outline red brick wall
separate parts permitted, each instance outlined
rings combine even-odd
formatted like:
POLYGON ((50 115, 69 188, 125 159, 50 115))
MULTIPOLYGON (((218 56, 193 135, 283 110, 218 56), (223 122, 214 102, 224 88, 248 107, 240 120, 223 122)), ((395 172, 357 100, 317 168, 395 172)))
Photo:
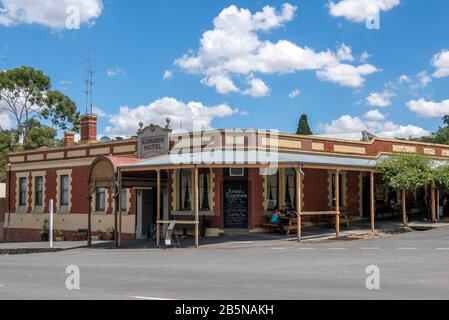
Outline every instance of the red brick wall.
POLYGON ((359 172, 351 172, 346 173, 347 184, 346 187, 346 196, 347 208, 350 212, 351 216, 360 216, 360 197, 359 192, 360 188, 359 179, 360 175, 359 172))
POLYGON ((259 169, 249 169, 248 171, 249 211, 249 229, 260 228, 262 224, 266 222, 263 214, 264 210, 263 204, 264 184, 264 178, 260 173, 259 169))
POLYGON ((326 170, 305 169, 304 172, 305 173, 304 180, 304 211, 324 211, 329 210, 328 187, 328 171, 326 170))

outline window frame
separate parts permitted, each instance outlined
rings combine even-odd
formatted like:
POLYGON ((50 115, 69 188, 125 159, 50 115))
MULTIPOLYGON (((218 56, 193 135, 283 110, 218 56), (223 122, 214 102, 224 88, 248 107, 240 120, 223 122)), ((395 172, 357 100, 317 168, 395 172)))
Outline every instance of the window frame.
POLYGON ((37 207, 42 207, 44 204, 44 177, 42 176, 35 176, 34 179, 34 193, 35 191, 34 198, 34 206, 37 207), (40 198, 38 198, 38 195, 40 195, 40 198), (40 183, 37 182, 40 181, 40 183))
POLYGON ((19 177, 19 186, 18 203, 18 207, 22 208, 26 208, 27 206, 28 190, 28 181, 27 177, 19 177), (22 187, 24 186, 24 190, 22 190, 22 187), (24 185, 23 185, 23 181, 26 184, 24 185))
POLYGON ((94 204, 95 212, 100 213, 106 213, 106 202, 107 188, 101 187, 99 187, 95 189, 95 202, 94 204), (100 203, 99 194, 104 194, 103 199, 103 207, 102 209, 99 205, 100 203), (99 192, 99 190, 103 190, 103 192, 99 192))
POLYGON ((70 188, 69 183, 70 185, 70 176, 66 174, 63 174, 59 176, 60 182, 60 196, 59 194, 60 207, 68 207, 70 199, 69 198, 70 188), (66 184, 67 188, 65 190, 64 181, 65 177, 67 179, 67 183, 66 184), (64 193, 68 194, 67 195, 66 199, 64 199, 64 193))

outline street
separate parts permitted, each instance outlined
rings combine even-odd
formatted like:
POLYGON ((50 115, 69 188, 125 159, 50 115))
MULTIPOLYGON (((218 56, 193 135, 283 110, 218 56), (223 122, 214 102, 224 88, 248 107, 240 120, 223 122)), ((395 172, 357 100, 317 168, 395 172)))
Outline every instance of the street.
POLYGON ((78 249, 56 253, 7 256, 0 256, 0 299, 113 299, 152 300, 177 299, 258 299, 278 300, 301 299, 447 299, 449 295, 449 228, 445 227, 425 232, 414 232, 386 238, 352 241, 334 241, 323 243, 297 243, 293 241, 274 241, 227 243, 204 246, 199 249, 133 250, 78 249), (80 290, 70 290, 66 289, 66 268, 72 264, 80 269, 80 290), (377 266, 380 271, 380 290, 367 290, 367 266, 377 266))

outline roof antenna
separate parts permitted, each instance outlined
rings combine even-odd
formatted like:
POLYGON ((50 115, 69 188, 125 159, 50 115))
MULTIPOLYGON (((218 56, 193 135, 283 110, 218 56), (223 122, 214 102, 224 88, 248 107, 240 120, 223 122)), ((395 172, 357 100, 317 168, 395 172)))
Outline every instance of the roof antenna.
POLYGON ((94 61, 93 57, 94 53, 94 49, 90 48, 89 48, 87 52, 87 56, 85 60, 86 61, 85 76, 85 83, 86 87, 85 91, 86 97, 86 114, 88 114, 92 115, 93 113, 93 96, 94 74, 94 66, 93 68, 94 61))

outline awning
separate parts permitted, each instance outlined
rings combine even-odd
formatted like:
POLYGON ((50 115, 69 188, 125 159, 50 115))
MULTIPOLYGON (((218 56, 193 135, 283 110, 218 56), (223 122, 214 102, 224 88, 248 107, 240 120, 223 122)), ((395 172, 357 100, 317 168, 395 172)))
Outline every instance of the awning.
POLYGON ((200 167, 215 166, 253 166, 268 167, 278 165, 310 165, 340 167, 351 167, 362 169, 374 169, 377 167, 378 159, 352 156, 336 156, 301 153, 269 153, 258 151, 237 151, 227 150, 225 151, 205 152, 174 154, 169 154, 155 157, 128 164, 120 165, 119 168, 123 171, 140 169, 141 168, 167 168, 185 166, 196 166, 200 167))

